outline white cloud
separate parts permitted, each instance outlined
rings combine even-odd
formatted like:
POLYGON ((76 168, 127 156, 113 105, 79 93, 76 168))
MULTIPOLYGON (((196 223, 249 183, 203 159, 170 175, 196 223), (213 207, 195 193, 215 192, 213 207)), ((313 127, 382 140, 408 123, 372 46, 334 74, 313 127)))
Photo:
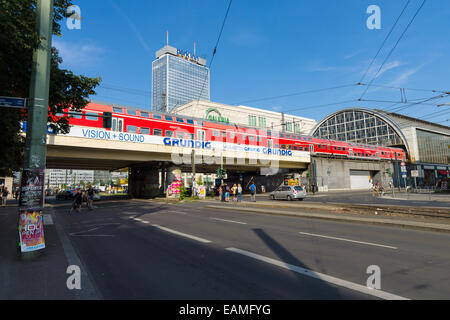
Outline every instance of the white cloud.
POLYGON ((71 67, 77 67, 82 66, 91 65, 100 61, 102 56, 104 53, 104 49, 94 44, 90 43, 76 43, 63 41, 55 39, 52 44, 59 52, 60 57, 63 59, 63 65, 71 67))

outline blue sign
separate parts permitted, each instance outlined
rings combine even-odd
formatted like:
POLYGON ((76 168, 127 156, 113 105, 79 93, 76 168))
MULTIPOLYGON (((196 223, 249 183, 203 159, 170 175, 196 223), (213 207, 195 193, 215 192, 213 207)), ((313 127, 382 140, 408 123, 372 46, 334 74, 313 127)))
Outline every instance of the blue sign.
POLYGON ((7 97, 0 96, 0 107, 5 107, 22 108, 26 108, 26 100, 25 98, 21 98, 7 97))

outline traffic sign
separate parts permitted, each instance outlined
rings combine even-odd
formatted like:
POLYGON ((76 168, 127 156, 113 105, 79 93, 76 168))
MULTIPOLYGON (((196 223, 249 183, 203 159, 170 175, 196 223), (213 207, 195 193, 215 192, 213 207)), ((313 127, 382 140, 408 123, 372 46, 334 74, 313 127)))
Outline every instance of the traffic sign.
POLYGON ((21 108, 26 108, 26 99, 24 98, 8 97, 0 96, 0 107, 4 107, 21 108))
POLYGON ((406 163, 405 162, 401 162, 401 166, 404 166, 402 167, 406 166, 406 163))
POLYGON ((407 177, 407 173, 406 172, 402 172, 402 178, 406 178, 407 177))
POLYGON ((411 170, 411 176, 414 177, 419 177, 419 171, 417 170, 411 170))
POLYGON ((401 172, 405 172, 406 174, 407 170, 406 167, 402 166, 401 168, 401 172))

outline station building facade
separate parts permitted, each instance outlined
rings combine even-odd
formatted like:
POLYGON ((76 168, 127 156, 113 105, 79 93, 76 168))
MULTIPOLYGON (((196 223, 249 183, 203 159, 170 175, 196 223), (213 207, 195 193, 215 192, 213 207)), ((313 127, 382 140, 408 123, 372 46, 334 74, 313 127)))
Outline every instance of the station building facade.
MULTIPOLYGON (((314 127, 310 134, 315 137, 333 140, 402 148, 406 151, 408 156, 406 178, 404 178, 400 167, 401 159, 394 162, 394 172, 389 172, 395 185, 405 186, 405 184, 413 186, 434 186, 441 179, 450 177, 450 127, 441 125, 399 114, 375 109, 351 108, 338 111, 327 116, 314 127)), ((364 176, 367 181, 371 181, 374 171, 364 170, 355 171, 355 175, 364 176)))
POLYGON ((214 121, 239 125, 253 128, 257 128, 290 133, 307 135, 313 129, 317 123, 315 120, 298 116, 284 114, 280 112, 276 112, 252 107, 244 106, 229 105, 203 100, 195 100, 172 109, 171 112, 177 114, 190 116, 214 121))

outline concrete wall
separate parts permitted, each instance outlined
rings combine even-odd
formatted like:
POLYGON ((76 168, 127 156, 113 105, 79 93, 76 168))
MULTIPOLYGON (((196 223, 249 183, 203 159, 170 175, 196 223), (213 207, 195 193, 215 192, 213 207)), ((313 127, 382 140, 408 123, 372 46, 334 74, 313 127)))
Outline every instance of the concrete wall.
POLYGON ((309 170, 310 174, 312 171, 310 167, 314 165, 316 181, 318 187, 326 187, 330 190, 349 189, 351 188, 350 181, 350 170, 361 170, 370 171, 374 183, 379 182, 385 187, 389 185, 390 177, 385 171, 389 168, 393 174, 394 170, 392 162, 353 161, 342 159, 330 159, 317 157, 313 157, 309 170))

